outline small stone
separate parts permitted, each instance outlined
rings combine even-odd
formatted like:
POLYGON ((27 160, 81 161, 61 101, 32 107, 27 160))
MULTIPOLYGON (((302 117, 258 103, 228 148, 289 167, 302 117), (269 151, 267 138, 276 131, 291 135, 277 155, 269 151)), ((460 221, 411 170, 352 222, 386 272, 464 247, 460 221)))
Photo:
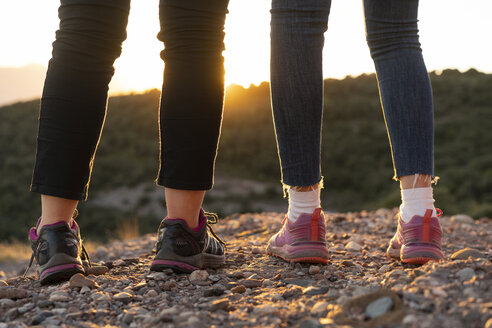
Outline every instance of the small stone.
POLYGON ((93 288, 98 287, 97 283, 94 281, 85 277, 82 273, 77 273, 70 278, 69 283, 69 287, 72 288, 79 288, 86 287, 93 288))
POLYGON ((231 289, 232 292, 237 294, 238 293, 242 293, 246 292, 246 287, 243 285, 239 285, 234 287, 231 289))
POLYGON ((302 287, 308 287, 308 286, 313 284, 314 282, 313 280, 309 280, 297 278, 288 278, 284 280, 284 282, 289 284, 296 285, 302 287))
POLYGON ((38 325, 48 318, 53 316, 54 315, 52 312, 46 311, 44 311, 38 314, 34 317, 33 318, 31 322, 31 325, 38 325))
POLYGON ((173 307, 162 310, 159 315, 159 319, 163 321, 167 321, 168 322, 173 321, 173 318, 180 312, 178 307, 177 306, 173 306, 173 307))
POLYGON ((391 309, 393 305, 393 301, 390 297, 386 296, 381 298, 380 298, 372 302, 366 307, 365 314, 371 319, 375 318, 386 313, 391 310, 391 309))
POLYGON ((35 307, 35 304, 33 303, 28 303, 18 308, 18 312, 21 314, 23 314, 31 310, 35 307))
POLYGON ((55 293, 52 293, 49 298, 49 301, 56 302, 66 302, 71 300, 71 299, 68 293, 64 292, 59 292, 55 293))
POLYGON ((253 255, 254 254, 262 254, 264 253, 264 249, 260 247, 252 247, 251 251, 253 255))
POLYGON ((386 265, 381 266, 378 270, 378 272, 383 273, 387 271, 388 269, 389 271, 390 266, 386 264, 386 265))
POLYGON ((465 248, 454 253, 451 257, 452 260, 464 260, 470 258, 468 257, 477 258, 486 258, 485 254, 475 249, 469 248, 465 248))
POLYGON ((321 328, 324 326, 320 324, 319 320, 313 319, 309 318, 311 319, 305 319, 300 322, 296 327, 299 328, 321 328))
POLYGON ((4 299, 0 299, 0 307, 11 307, 16 305, 16 302, 12 300, 7 298, 2 298, 4 299))
POLYGON ((319 295, 325 294, 329 289, 329 287, 317 287, 311 286, 304 289, 303 290, 303 294, 308 296, 319 295))
POLYGON ((212 281, 212 282, 216 282, 220 281, 221 277, 220 279, 220 276, 216 275, 209 275, 208 279, 212 281))
POLYGON ((484 328, 492 328, 492 318, 488 319, 484 326, 484 328))
POLYGON ((267 315, 275 313, 278 311, 278 307, 275 306, 271 304, 265 304, 263 305, 259 305, 254 308, 253 313, 261 315, 267 315))
POLYGON ((312 307, 311 312, 312 313, 316 315, 321 314, 323 314, 323 312, 327 311, 327 308, 329 304, 328 302, 320 301, 319 301, 312 307))
POLYGON ((11 286, 7 286, 5 287, 0 287, 0 299, 4 298, 13 299, 20 299, 28 297, 28 291, 24 289, 12 287, 11 286))
POLYGON ((190 282, 201 281, 206 281, 209 275, 207 271, 203 270, 196 270, 192 272, 189 277, 190 282))
POLYGON ((125 265, 125 261, 121 259, 119 259, 113 262, 113 266, 123 266, 125 265))
POLYGON ((157 281, 166 281, 168 279, 167 275, 163 272, 155 272, 145 277, 149 278, 147 279, 151 279, 157 281))
POLYGON ((213 286, 212 287, 205 290, 204 291, 204 297, 220 296, 223 295, 226 290, 225 286, 224 286, 220 284, 217 284, 213 286))
POLYGON ((0 287, 8 286, 8 283, 6 281, 2 280, 0 280, 0 287))
POLYGON ((91 288, 87 286, 83 286, 80 290, 80 293, 83 294, 87 293, 91 291, 91 288))
POLYGON ((133 299, 133 295, 127 292, 122 292, 115 294, 113 297, 114 300, 119 301, 124 303, 128 303, 129 302, 133 299))
POLYGON ((419 320, 417 316, 413 314, 408 314, 410 315, 407 315, 403 318, 402 323, 405 325, 412 325, 418 323, 418 319, 419 320))
POLYGON ((223 299, 216 300, 213 302, 212 303, 209 309, 209 310, 213 312, 218 310, 222 310, 227 311, 227 310, 230 306, 230 302, 227 298, 223 298, 223 299))
POLYGON ((109 270, 110 269, 106 266, 93 266, 89 268, 86 271, 87 274, 92 274, 96 276, 102 275, 106 274, 109 270))
POLYGON ((452 216, 450 219, 450 221, 464 224, 474 224, 475 220, 474 222, 473 218, 467 215, 463 214, 459 214, 452 216))
POLYGON ((350 260, 344 260, 340 263, 343 265, 349 267, 355 266, 354 262, 350 260))
POLYGON ((152 298, 158 296, 157 290, 156 292, 154 289, 152 289, 148 291, 144 296, 144 297, 148 298, 152 298))
POLYGON ((320 271, 320 267, 315 265, 311 265, 309 268, 309 271, 308 271, 310 275, 314 275, 319 273, 320 271))
POLYGON ((475 271, 471 268, 464 268, 457 272, 456 275, 461 282, 468 280, 474 277, 475 275, 475 271))
POLYGON ((362 248, 363 247, 359 244, 353 241, 351 241, 346 244, 345 249, 349 250, 350 251, 360 251, 362 248))
POLYGON ((259 279, 244 279, 239 281, 239 284, 243 285, 247 288, 254 288, 261 287, 263 281, 259 279))

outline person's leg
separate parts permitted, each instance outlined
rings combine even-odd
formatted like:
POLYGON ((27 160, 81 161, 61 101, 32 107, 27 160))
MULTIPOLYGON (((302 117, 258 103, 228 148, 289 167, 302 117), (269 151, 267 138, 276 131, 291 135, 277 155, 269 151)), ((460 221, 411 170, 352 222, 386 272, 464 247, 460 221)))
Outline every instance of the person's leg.
POLYGON ((270 241, 267 250, 271 254, 281 257, 289 261, 310 262, 326 262, 327 254, 325 242, 325 229, 324 218, 320 209, 321 172, 320 166, 321 129, 323 100, 322 53, 324 42, 324 36, 331 4, 330 0, 311 0, 307 1, 291 0, 272 0, 271 37, 271 89, 272 107, 282 174, 282 182, 289 194, 289 209, 281 231, 274 235, 270 241), (291 230, 301 231, 303 235, 296 237, 311 241, 311 246, 302 249, 290 242, 291 230))
POLYGON ((157 271, 169 268, 179 271, 188 272, 205 266, 214 267, 224 263, 224 248, 220 240, 209 234, 207 227, 207 218, 201 209, 205 191, 213 186, 213 175, 221 124, 224 94, 224 59, 222 55, 224 48, 224 27, 227 10, 228 0, 160 0, 161 30, 158 37, 166 46, 161 56, 165 63, 164 80, 160 113, 160 128, 161 144, 160 167, 157 183, 165 188, 168 216, 161 223, 155 258, 150 269, 157 271))
POLYGON ((441 247, 441 231, 434 206, 431 184, 434 178, 434 153, 433 149, 434 135, 433 104, 431 85, 420 47, 417 24, 418 0, 364 0, 364 6, 367 40, 376 69, 383 111, 389 137, 396 178, 400 180, 403 201, 400 212, 399 231, 390 244, 402 252, 397 255, 404 261, 417 263, 442 258, 441 247), (419 229, 423 231, 420 235, 423 239, 417 241, 432 245, 413 249, 409 240, 419 239, 413 233, 419 229), (412 224, 408 229, 404 228, 407 223, 412 224))
MULTIPOLYGON (((129 0, 108 0, 103 2, 94 0, 62 0, 59 10, 60 25, 53 47, 52 58, 49 63, 41 104, 36 161, 30 190, 41 194, 42 208, 42 215, 35 230, 30 232, 33 245, 38 245, 40 240, 46 239, 50 243, 49 262, 35 251, 37 261, 41 268, 40 275, 43 282, 59 278, 65 278, 73 272, 55 272, 52 261, 56 257, 56 267, 67 267, 63 263, 71 259, 56 253, 61 248, 56 245, 65 243, 63 238, 72 234, 80 241, 78 229, 72 217, 79 200, 84 200, 87 196, 87 191, 94 158, 105 117, 108 86, 114 72, 113 63, 121 52, 121 44, 126 37, 126 28, 129 10, 129 0)), ((75 250, 65 249, 66 254, 75 252, 74 259, 80 255, 80 246, 75 250)))

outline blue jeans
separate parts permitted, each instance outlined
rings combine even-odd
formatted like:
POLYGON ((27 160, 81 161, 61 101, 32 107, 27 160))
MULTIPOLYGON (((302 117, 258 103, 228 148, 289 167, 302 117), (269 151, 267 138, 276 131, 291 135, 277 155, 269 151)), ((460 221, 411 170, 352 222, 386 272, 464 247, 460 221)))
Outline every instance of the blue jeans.
MULTIPOLYGON (((323 100, 322 53, 330 8, 332 0, 272 0, 271 39, 271 86, 272 106, 282 172, 282 183, 291 186, 309 186, 318 183, 321 179, 320 153, 321 149, 321 129, 323 100)), ((403 176, 417 174, 433 175, 433 154, 434 132, 432 92, 429 78, 422 56, 419 40, 417 24, 418 0, 363 0, 366 29, 366 37, 376 69, 382 106, 390 142, 396 178, 403 176)))

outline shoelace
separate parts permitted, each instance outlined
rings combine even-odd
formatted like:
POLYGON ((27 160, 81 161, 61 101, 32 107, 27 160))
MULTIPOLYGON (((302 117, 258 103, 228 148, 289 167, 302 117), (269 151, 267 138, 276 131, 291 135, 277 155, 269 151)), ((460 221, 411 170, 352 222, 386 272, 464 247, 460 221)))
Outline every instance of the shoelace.
POLYGON ((221 244, 226 248, 226 243, 219 237, 217 235, 213 230, 211 226, 212 225, 217 224, 219 220, 218 217, 219 216, 215 213, 208 212, 204 211, 203 213, 207 220, 207 222, 206 223, 208 228, 211 233, 217 240, 221 244))

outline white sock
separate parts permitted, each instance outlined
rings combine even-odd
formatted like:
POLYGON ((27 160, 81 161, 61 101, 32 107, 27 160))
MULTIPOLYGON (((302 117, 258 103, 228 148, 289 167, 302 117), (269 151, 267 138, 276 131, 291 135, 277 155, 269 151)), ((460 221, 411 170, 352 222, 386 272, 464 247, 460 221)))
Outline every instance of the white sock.
POLYGON ((408 223, 414 215, 424 216, 427 209, 432 209, 433 211, 432 217, 436 217, 436 211, 434 206, 433 191, 432 187, 428 187, 424 188, 402 189, 401 192, 402 203, 400 207, 400 215, 402 219, 406 223, 408 223))
POLYGON ((287 215, 291 222, 295 222, 300 215, 304 213, 308 214, 312 214, 316 208, 321 208, 320 199, 320 189, 319 187, 310 191, 296 191, 292 189, 288 189, 289 199, 289 207, 287 215))

